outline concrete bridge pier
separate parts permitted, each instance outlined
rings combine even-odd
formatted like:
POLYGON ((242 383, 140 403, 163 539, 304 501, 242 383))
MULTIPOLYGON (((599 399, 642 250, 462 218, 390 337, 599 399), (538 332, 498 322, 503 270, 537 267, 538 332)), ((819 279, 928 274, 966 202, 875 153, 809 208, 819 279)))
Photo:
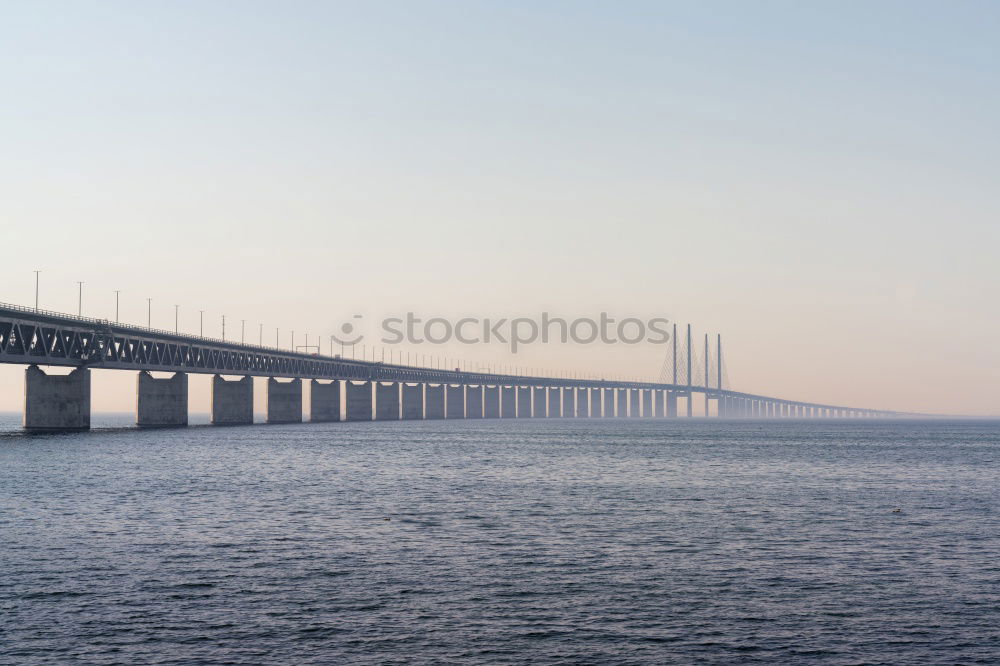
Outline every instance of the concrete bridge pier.
POLYGON ((516 417, 520 419, 527 418, 531 418, 531 388, 526 386, 520 386, 516 388, 517 411, 516 417))
POLYGON ((562 417, 561 408, 561 390, 557 387, 548 387, 548 418, 558 418, 562 417))
POLYGON ((339 422, 341 418, 340 381, 336 380, 326 383, 313 379, 310 383, 311 409, 310 422, 339 422))
POLYGON ((446 390, 446 401, 447 419, 465 419, 465 385, 447 385, 446 390))
POLYGON ((575 418, 574 389, 572 388, 564 388, 562 390, 562 407, 561 411, 563 418, 575 418))
POLYGON ((653 410, 653 418, 663 418, 665 413, 664 408, 664 398, 665 392, 661 390, 653 390, 652 394, 653 410))
POLYGON ((445 384, 427 384, 425 387, 425 418, 437 420, 445 418, 445 384))
POLYGON ((590 418, 590 388, 576 388, 576 400, 577 418, 590 418))
POLYGON ((500 390, 500 417, 506 419, 512 419, 516 418, 516 409, 517 405, 516 396, 516 388, 513 386, 503 386, 500 390))
POLYGON ((346 405, 346 421, 372 421, 373 417, 372 412, 372 383, 368 381, 359 382, 345 381, 346 405))
POLYGON ((245 376, 238 380, 229 381, 224 379, 221 375, 214 375, 212 389, 212 412, 211 423, 217 425, 244 425, 253 423, 253 377, 245 376))
POLYGON ((415 384, 402 383, 402 419, 407 420, 422 420, 424 417, 424 385, 419 383, 415 384))
POLYGON ((595 388, 590 389, 589 404, 589 418, 600 418, 602 415, 602 398, 601 389, 595 388))
POLYGON ((650 389, 642 391, 642 416, 645 418, 652 418, 654 415, 653 403, 654 405, 654 395, 655 391, 650 389))
POLYGON ((667 418, 677 418, 678 414, 677 393, 669 390, 666 397, 666 407, 667 411, 666 414, 667 418))
POLYGON ((267 406, 266 410, 267 414, 266 422, 270 424, 283 423, 300 423, 302 419, 302 380, 297 378, 287 382, 281 382, 273 377, 268 377, 266 399, 267 406))
POLYGON ((616 389, 616 418, 624 418, 628 417, 628 389, 616 389))
POLYGON ((640 407, 641 389, 628 389, 629 415, 630 418, 636 418, 640 416, 640 407))
POLYGON ((375 419, 379 421, 386 420, 400 420, 400 387, 398 382, 375 382, 375 419))
POLYGON ((136 424, 140 427, 169 427, 186 426, 188 422, 188 377, 186 373, 176 372, 171 378, 156 379, 147 371, 140 371, 137 376, 136 424))
POLYGON ((496 419, 500 418, 500 386, 483 386, 483 396, 484 418, 492 419, 496 419))
POLYGON ((471 419, 482 419, 484 414, 483 405, 483 386, 479 385, 468 385, 466 388, 466 418, 471 419))
POLYGON ((545 387, 533 387, 532 408, 532 414, 533 418, 547 418, 547 392, 545 387))
POLYGON ((32 432, 80 431, 90 429, 90 369, 80 366, 67 375, 48 375, 36 365, 30 365, 25 371, 25 405, 23 417, 23 426, 25 430, 32 432))

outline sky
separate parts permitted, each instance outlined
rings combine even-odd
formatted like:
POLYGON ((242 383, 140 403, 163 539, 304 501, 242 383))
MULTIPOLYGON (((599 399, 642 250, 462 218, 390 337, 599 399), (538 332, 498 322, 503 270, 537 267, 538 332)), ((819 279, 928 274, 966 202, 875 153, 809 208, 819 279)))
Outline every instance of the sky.
MULTIPOLYGON (((202 309, 206 335, 219 336, 225 314, 230 338, 245 319, 248 341, 310 335, 324 340, 357 313, 370 328, 384 316, 499 317, 661 317, 722 338, 730 385, 739 390, 807 401, 948 414, 1000 414, 1000 276, 995 255, 1000 244, 1000 85, 1000 5, 993 2, 354 2, 41 2, 0 1, 0 302, 32 306, 38 269, 41 307, 75 314, 83 280, 83 315, 112 318, 119 289, 121 320, 144 325, 150 297, 153 326, 173 329, 176 303, 180 330, 197 333, 202 309)), ((461 360, 472 367, 505 366, 560 373, 657 379, 665 345, 535 344, 512 353, 502 345, 399 345, 393 350, 461 360)), ((134 374, 105 371, 95 373, 94 410, 128 410, 134 405, 134 374)), ((0 366, 0 410, 22 407, 23 366, 0 366)), ((192 409, 207 408, 206 392, 197 388, 192 409)))

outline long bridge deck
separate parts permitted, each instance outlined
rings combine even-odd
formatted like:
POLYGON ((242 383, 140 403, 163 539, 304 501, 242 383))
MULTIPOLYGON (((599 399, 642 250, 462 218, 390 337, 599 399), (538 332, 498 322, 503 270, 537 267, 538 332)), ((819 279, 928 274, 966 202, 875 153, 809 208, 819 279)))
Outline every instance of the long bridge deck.
POLYGON ((590 389, 658 392, 669 397, 687 399, 689 415, 692 394, 704 394, 707 400, 719 400, 719 416, 897 416, 901 413, 800 401, 729 390, 705 385, 554 377, 475 372, 377 362, 311 354, 189 335, 0 303, 0 363, 102 369, 272 377, 359 382, 498 387, 530 387, 550 389, 590 389))

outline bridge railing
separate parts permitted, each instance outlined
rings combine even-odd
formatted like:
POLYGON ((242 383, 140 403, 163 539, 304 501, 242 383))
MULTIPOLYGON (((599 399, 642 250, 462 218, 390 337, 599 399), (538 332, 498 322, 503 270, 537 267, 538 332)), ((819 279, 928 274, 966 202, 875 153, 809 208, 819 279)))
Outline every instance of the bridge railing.
MULTIPOLYGON (((283 350, 278 347, 262 346, 207 336, 191 334, 140 325, 117 322, 106 319, 95 318, 0 302, 0 309, 11 310, 28 314, 45 316, 65 321, 71 321, 103 328, 122 329, 130 332, 145 333, 161 336, 180 337, 212 343, 216 343, 240 347, 247 349, 286 353, 312 357, 308 354, 301 354, 297 352, 283 350)), ((325 358, 336 358, 327 356, 319 355, 325 358)))
POLYGON ((33 316, 39 316, 84 324, 103 329, 120 330, 135 333, 195 340, 206 343, 237 347, 245 350, 292 356, 305 359, 324 359, 368 366, 377 365, 394 368, 449 371, 445 369, 426 366, 389 363, 321 354, 311 354, 282 349, 277 346, 272 347, 201 335, 197 335, 146 326, 117 322, 106 319, 89 317, 0 302, 0 310, 9 310, 33 316))

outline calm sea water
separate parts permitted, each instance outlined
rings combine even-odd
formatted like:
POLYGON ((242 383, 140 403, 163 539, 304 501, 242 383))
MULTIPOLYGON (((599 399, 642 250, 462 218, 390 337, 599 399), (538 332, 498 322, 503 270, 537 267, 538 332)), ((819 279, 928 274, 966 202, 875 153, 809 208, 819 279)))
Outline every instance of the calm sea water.
MULTIPOLYGON (((1000 663, 1000 424, 983 422, 805 423, 642 422, 602 420, 298 425, 139 431, 113 428, 82 434, 46 436, 0 435, 0 659, 3 663, 174 664, 363 664, 510 663, 604 664, 725 663, 917 664, 1000 663)), ((109 415, 95 420, 106 425, 129 422, 109 415)))

